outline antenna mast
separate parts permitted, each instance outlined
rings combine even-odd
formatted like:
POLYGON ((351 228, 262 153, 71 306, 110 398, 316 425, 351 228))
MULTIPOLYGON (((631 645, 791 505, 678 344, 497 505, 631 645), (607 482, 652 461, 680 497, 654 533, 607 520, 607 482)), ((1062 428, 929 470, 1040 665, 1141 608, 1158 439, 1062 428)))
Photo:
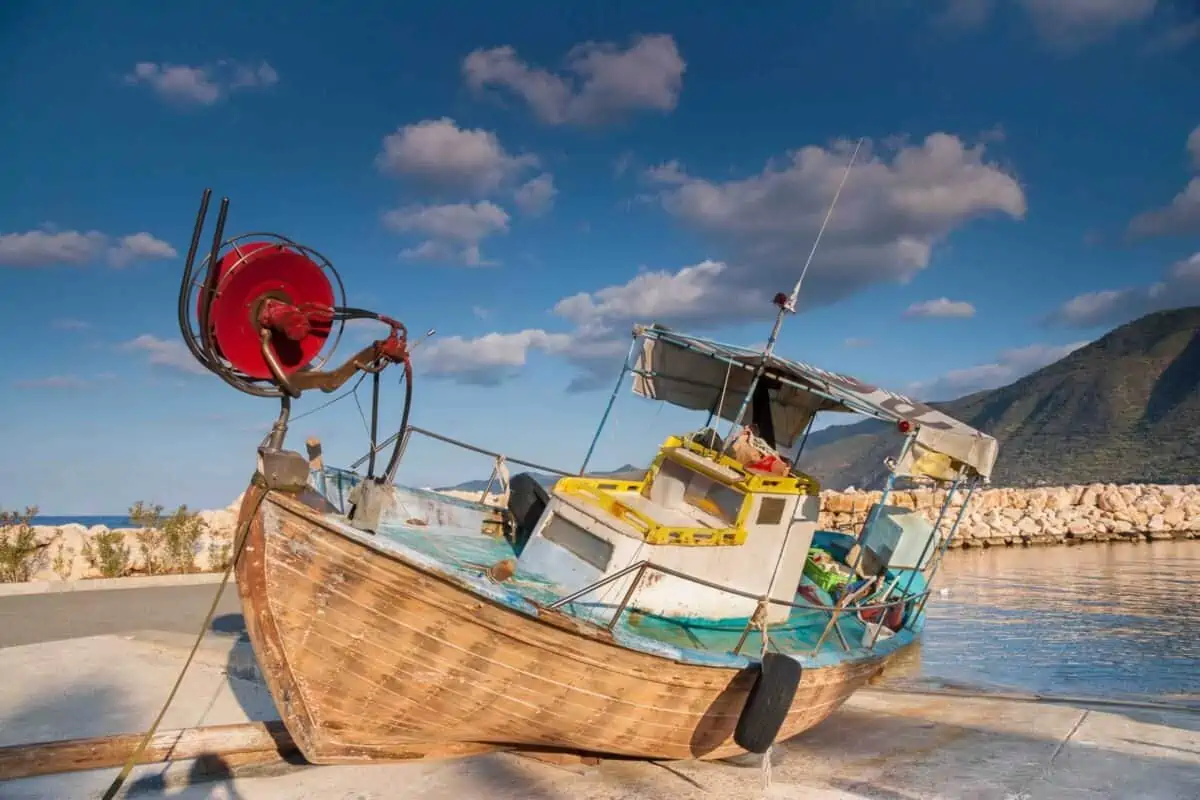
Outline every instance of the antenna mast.
MULTIPOLYGON (((777 340, 781 328, 785 313, 795 313, 795 306, 802 283, 811 264, 820 241, 834 210, 863 141, 865 137, 860 137, 848 163, 798 279, 790 295, 779 292, 773 300, 779 309, 773 328, 764 348, 760 362, 751 380, 738 413, 730 428, 730 434, 740 425, 777 340)), ((773 447, 777 444, 770 442, 773 447)))
POLYGON ((817 234, 799 277, 790 295, 784 297, 781 292, 775 299, 779 309, 772 332, 764 349, 764 357, 770 355, 778 336, 785 313, 795 313, 795 307, 803 281, 812 262, 821 239, 831 217, 863 141, 863 137, 860 137, 845 169, 841 180, 817 234))

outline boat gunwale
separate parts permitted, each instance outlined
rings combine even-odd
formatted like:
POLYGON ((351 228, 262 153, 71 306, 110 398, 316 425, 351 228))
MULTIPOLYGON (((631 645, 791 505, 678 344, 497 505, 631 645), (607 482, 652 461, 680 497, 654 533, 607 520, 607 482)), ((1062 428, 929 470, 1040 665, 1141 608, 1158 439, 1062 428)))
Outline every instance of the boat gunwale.
MULTIPOLYGON (((380 546, 377 534, 366 533, 327 515, 292 494, 271 491, 265 501, 275 504, 332 534, 356 543, 373 553, 399 563, 430 578, 436 579, 467 595, 477 602, 486 602, 508 613, 518 613, 565 633, 579 635, 590 640, 666 660, 689 667, 738 671, 758 663, 759 659, 740 653, 709 651, 679 645, 627 630, 611 631, 605 626, 541 604, 500 585, 489 586, 486 578, 474 582, 459 574, 456 568, 394 540, 388 539, 389 546, 380 546)), ((856 647, 837 653, 784 653, 809 669, 823 669, 885 660, 916 643, 919 632, 904 629, 872 648, 856 647)), ((613 665, 596 664, 610 670, 613 665)))

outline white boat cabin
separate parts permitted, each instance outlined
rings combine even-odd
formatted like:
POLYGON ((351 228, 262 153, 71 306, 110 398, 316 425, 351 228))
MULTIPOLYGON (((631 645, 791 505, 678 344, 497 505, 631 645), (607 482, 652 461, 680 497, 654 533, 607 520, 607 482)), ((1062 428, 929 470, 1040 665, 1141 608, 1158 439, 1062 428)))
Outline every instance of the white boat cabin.
MULTIPOLYGON (((584 587, 643 560, 707 582, 754 595, 746 597, 655 570, 647 570, 629 599, 629 607, 669 617, 730 618, 751 616, 763 594, 792 603, 817 524, 819 509, 818 484, 806 476, 755 471, 740 461, 691 439, 668 437, 642 480, 620 480, 591 477, 565 477, 553 485, 546 508, 520 553, 521 565, 569 586, 584 587)), ((620 604, 637 574, 636 570, 577 599, 578 603, 620 604)), ((784 621, 792 610, 786 605, 770 604, 768 622, 784 621)))

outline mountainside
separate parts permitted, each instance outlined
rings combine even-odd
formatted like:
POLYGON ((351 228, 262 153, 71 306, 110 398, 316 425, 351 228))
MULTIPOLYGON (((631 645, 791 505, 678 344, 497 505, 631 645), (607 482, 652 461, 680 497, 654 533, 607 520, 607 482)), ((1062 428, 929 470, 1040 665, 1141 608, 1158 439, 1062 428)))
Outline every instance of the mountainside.
MULTIPOLYGON (((1060 485, 1097 482, 1200 483, 1200 306, 1154 313, 1120 327, 1066 357, 1007 386, 932 405, 999 440, 1000 454, 992 479, 996 486, 1060 485)), ((798 466, 820 480, 823 488, 878 488, 886 474, 883 458, 898 453, 903 437, 888 425, 872 420, 824 429, 810 435, 798 466)))

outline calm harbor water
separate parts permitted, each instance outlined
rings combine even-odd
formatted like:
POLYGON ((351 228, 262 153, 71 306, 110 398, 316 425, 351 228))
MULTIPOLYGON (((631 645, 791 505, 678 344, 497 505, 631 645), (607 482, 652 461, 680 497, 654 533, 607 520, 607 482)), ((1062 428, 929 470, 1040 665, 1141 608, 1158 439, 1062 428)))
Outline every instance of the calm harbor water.
POLYGON ((1200 540, 1146 543, 976 550, 949 552, 936 580, 922 648, 892 679, 1016 691, 1200 703, 1200 540))

